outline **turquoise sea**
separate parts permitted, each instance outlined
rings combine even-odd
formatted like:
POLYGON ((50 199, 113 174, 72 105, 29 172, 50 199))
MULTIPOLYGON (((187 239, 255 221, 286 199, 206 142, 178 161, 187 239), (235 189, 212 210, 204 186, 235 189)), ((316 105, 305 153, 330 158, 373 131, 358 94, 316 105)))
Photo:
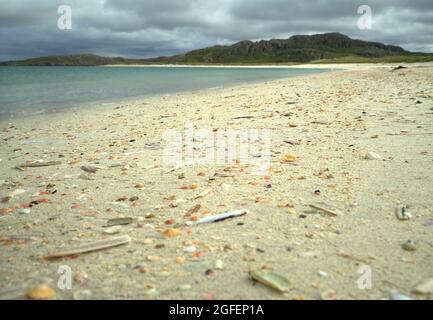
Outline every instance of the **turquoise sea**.
POLYGON ((0 67, 0 119, 58 111, 73 107, 86 106, 135 98, 159 95, 166 95, 186 91, 217 88, 246 83, 278 79, 327 71, 323 69, 253 68, 165 67, 0 67))

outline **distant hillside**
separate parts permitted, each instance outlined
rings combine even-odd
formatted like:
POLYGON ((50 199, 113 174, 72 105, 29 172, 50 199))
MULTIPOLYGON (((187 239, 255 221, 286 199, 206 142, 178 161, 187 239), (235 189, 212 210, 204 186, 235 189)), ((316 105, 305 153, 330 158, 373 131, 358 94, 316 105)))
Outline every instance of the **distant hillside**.
POLYGON ((166 61, 182 63, 220 63, 247 62, 280 63, 295 62, 300 63, 309 62, 317 60, 339 58, 349 56, 356 56, 366 58, 376 58, 394 55, 405 55, 410 53, 397 46, 384 45, 380 43, 368 42, 352 39, 339 33, 329 33, 309 36, 303 35, 294 36, 288 39, 274 39, 266 41, 264 40, 256 42, 248 41, 242 41, 229 46, 216 46, 192 51, 185 54, 166 58, 154 59, 154 61, 166 61))
POLYGON ((3 65, 12 65, 35 66, 97 66, 111 64, 120 64, 124 63, 126 59, 122 58, 109 58, 91 54, 77 54, 79 55, 59 56, 50 56, 34 58, 18 61, 11 61, 3 63, 3 65))
POLYGON ((18 61, 6 62, 2 65, 29 65, 52 66, 96 66, 112 64, 236 64, 305 63, 312 62, 316 63, 363 62, 404 62, 433 61, 433 54, 414 53, 406 51, 400 47, 379 43, 352 39, 345 35, 338 33, 327 33, 314 35, 297 35, 287 39, 281 39, 263 40, 255 42, 249 41, 243 41, 227 46, 214 46, 189 52, 184 54, 167 57, 161 57, 149 59, 136 59, 110 58, 87 54, 83 55, 60 56, 44 57, 18 61))

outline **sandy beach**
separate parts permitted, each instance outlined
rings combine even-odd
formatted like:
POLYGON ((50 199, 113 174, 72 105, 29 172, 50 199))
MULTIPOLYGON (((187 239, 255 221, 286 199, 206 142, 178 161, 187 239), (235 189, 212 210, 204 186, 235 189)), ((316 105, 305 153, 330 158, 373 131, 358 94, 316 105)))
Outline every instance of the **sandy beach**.
MULTIPOLYGON (((51 299, 388 299, 405 296, 415 299, 432 299, 433 257, 433 64, 414 64, 392 72, 394 65, 312 65, 336 70, 324 73, 219 89, 180 93, 175 95, 116 103, 0 122, 0 239, 0 298, 18 299, 31 297, 32 288, 43 285, 51 299), (249 129, 269 132, 269 166, 264 174, 255 174, 253 162, 168 164, 165 136, 170 128, 184 134, 186 127, 215 133, 249 129), (43 257, 85 244, 128 234, 132 241, 118 246, 49 260, 43 257), (272 273, 287 279, 290 289, 282 293, 250 278, 250 271, 272 273), (238 209, 248 209, 248 214, 213 223, 193 224, 203 218, 238 209), (72 286, 59 286, 62 270, 72 271, 72 286), (397 206, 404 206, 410 220, 400 220, 396 214, 397 206)), ((211 146, 204 140, 196 139, 198 152, 211 146)))

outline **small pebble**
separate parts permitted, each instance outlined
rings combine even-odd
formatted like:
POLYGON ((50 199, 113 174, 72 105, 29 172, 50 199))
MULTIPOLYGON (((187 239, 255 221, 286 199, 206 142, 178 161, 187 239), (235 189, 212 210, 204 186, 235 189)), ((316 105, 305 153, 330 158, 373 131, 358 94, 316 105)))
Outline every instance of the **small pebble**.
POLYGON ((144 294, 145 298, 151 298, 155 297, 159 295, 159 292, 155 289, 157 288, 152 288, 150 289, 145 291, 144 294))
POLYGON ((178 256, 175 258, 175 262, 178 264, 184 264, 186 262, 186 258, 182 256, 178 256))
POLYGON ((183 251, 189 253, 194 253, 196 251, 196 247, 194 246, 188 246, 184 248, 183 251))
POLYGON ((287 213, 289 214, 296 215, 297 213, 295 209, 289 207, 289 208, 286 209, 287 213))
POLYGON ((146 238, 142 241, 144 245, 145 244, 152 244, 156 241, 154 239, 150 238, 146 238))
POLYGON ((50 287, 46 285, 40 285, 30 289, 26 294, 27 298, 34 300, 42 300, 49 299, 55 296, 55 290, 50 287))
POLYGON ((319 270, 318 273, 318 275, 322 277, 326 277, 327 275, 327 273, 323 271, 319 270))
POLYGON ((168 238, 172 238, 181 234, 181 230, 176 228, 172 228, 165 230, 163 234, 164 234, 164 236, 168 238))
POLYGON ((109 227, 104 229, 103 233, 105 234, 109 234, 111 235, 119 233, 121 231, 122 227, 118 225, 119 226, 115 226, 109 227))
POLYGON ((75 292, 74 291, 73 298, 75 300, 89 300, 91 297, 92 296, 92 292, 90 290, 86 289, 84 290, 79 290, 75 292))
POLYGON ((322 300, 336 300, 336 293, 335 291, 331 289, 328 289, 323 292, 322 292, 321 296, 322 300))
POLYGON ((413 300, 413 299, 409 297, 394 290, 391 290, 390 293, 391 299, 394 300, 413 300))
POLYGON ((383 158, 378 154, 373 152, 369 152, 364 155, 364 159, 369 160, 380 160, 383 158))
POLYGON ((32 211, 31 210, 27 208, 24 208, 19 210, 19 214, 28 214, 32 211))
POLYGON ((187 291, 191 289, 191 285, 187 284, 182 284, 184 285, 180 285, 179 288, 179 289, 183 291, 187 291))
POLYGON ((413 241, 409 240, 405 242, 402 246, 403 249, 407 251, 415 251, 417 248, 415 244, 414 245, 413 241))
POLYGON ((224 269, 223 268, 223 261, 219 259, 217 261, 216 259, 215 265, 215 269, 220 270, 224 269))
POLYGON ((221 184, 221 187, 223 191, 229 191, 231 187, 232 186, 226 183, 222 183, 224 184, 221 184))
POLYGON ((205 275, 208 276, 210 276, 214 274, 215 273, 214 270, 210 269, 208 269, 205 271, 205 275))
POLYGON ((88 274, 86 272, 82 271, 79 271, 75 273, 73 278, 75 283, 82 285, 88 282, 89 278, 88 274))
POLYGON ((402 205, 400 205, 396 207, 395 212, 396 217, 400 220, 409 220, 412 218, 412 214, 411 213, 407 211, 406 207, 402 205))
POLYGON ((159 258, 161 257, 154 255, 150 255, 146 257, 147 260, 151 262, 155 262, 161 259, 159 258))
POLYGON ((417 285, 413 291, 414 292, 418 294, 433 294, 433 278, 430 278, 423 281, 423 282, 417 285))

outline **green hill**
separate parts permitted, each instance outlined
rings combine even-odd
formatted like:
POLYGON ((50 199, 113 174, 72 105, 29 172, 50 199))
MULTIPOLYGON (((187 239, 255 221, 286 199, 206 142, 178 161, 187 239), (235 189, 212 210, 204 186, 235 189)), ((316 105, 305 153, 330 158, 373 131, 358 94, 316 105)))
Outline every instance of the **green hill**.
POLYGON ((78 55, 58 56, 49 56, 34 58, 18 61, 11 61, 3 63, 3 65, 11 65, 34 66, 95 66, 111 64, 120 64, 124 63, 126 59, 122 58, 109 58, 91 54, 76 54, 78 55))
POLYGON ((138 59, 110 58, 87 54, 83 55, 58 56, 44 57, 3 63, 3 65, 29 65, 52 66, 96 66, 112 64, 245 64, 271 64, 279 63, 283 64, 300 63, 336 63, 345 62, 349 63, 376 62, 408 62, 433 61, 433 54, 415 53, 406 51, 400 47, 376 42, 370 42, 354 39, 339 33, 327 33, 312 35, 299 35, 293 36, 288 39, 279 39, 263 40, 255 42, 249 41, 243 41, 227 46, 215 46, 191 51, 184 54, 167 57, 161 57, 149 59, 138 59))

